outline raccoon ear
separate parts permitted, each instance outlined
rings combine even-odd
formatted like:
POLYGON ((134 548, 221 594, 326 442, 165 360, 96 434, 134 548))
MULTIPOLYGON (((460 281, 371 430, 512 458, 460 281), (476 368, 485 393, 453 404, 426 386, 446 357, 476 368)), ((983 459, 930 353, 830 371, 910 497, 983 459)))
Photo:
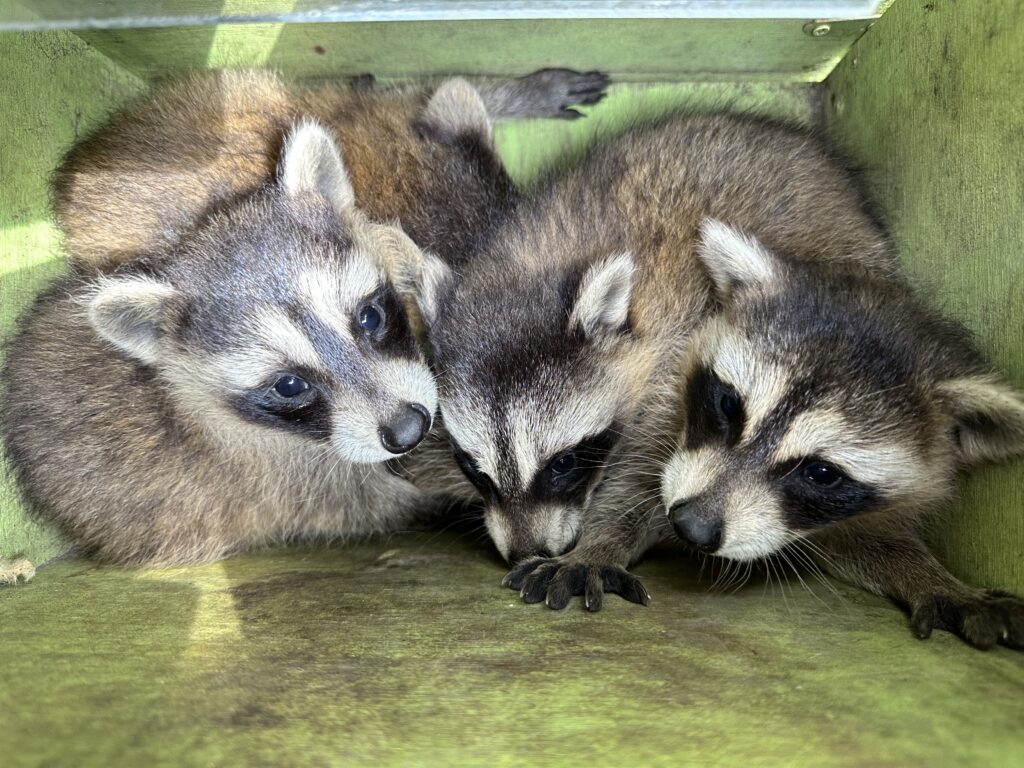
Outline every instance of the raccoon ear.
POLYGON ((569 320, 570 328, 579 327, 588 338, 610 333, 617 333, 627 326, 635 266, 632 254, 622 253, 592 265, 583 276, 569 320))
POLYGON ((423 252, 423 259, 416 279, 415 292, 417 303, 424 321, 428 328, 434 325, 440 312, 441 303, 455 281, 455 273, 447 264, 431 252, 423 252))
POLYGON ((970 465, 986 461, 999 461, 1024 454, 1024 400, 1020 394, 1004 383, 991 376, 980 375, 954 379, 940 383, 937 387, 957 425, 958 447, 962 463, 970 465))
POLYGON ((326 198, 338 214, 355 205, 354 191, 348 174, 343 163, 338 145, 328 131, 315 121, 305 120, 295 125, 285 140, 278 169, 280 184, 289 195, 295 196, 307 193, 316 193, 326 198))
POLYGON ((159 356, 159 342, 161 322, 165 314, 167 303, 176 293, 171 286, 150 278, 135 277, 131 278, 108 279, 101 282, 87 303, 87 317, 94 330, 103 338, 130 356, 147 365, 155 363, 159 356))
POLYGON ((470 132, 477 132, 490 144, 492 140, 492 127, 490 118, 482 98, 477 89, 466 80, 461 78, 451 78, 443 82, 435 91, 430 98, 423 114, 424 120, 435 127, 455 135, 470 132))
POLYGON ((728 297, 737 285, 771 282, 776 277, 778 263, 777 258, 757 240, 716 219, 708 218, 701 223, 700 233, 701 240, 698 249, 698 256, 708 270, 720 296, 728 297))

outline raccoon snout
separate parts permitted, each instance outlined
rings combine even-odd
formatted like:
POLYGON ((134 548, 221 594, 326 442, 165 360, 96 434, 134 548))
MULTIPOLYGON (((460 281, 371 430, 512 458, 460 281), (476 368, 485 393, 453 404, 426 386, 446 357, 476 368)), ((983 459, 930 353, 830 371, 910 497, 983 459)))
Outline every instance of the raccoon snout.
POLYGON ((678 536, 685 542, 703 552, 712 553, 719 549, 722 541, 723 527, 722 520, 714 516, 710 516, 698 508, 696 502, 698 497, 693 497, 674 502, 667 513, 678 536))
POLYGON ((420 443, 430 429, 431 423, 431 415, 424 406, 415 403, 405 405, 394 418, 379 427, 379 434, 382 445, 389 452, 395 454, 401 454, 410 450, 420 443))

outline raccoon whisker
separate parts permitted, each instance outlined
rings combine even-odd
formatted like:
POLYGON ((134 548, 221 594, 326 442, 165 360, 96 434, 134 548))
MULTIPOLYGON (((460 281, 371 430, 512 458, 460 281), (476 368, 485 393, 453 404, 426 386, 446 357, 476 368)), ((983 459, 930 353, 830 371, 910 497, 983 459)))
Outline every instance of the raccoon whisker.
MULTIPOLYGON (((834 587, 821 570, 814 557, 806 548, 810 543, 805 540, 799 538, 790 543, 790 550, 793 555, 798 558, 801 563, 805 564, 809 571, 814 574, 835 594, 839 596, 840 594, 834 587)), ((819 557, 825 554, 820 552, 819 557)))
POLYGON ((786 550, 784 549, 779 551, 778 555, 791 569, 803 588, 808 592, 827 609, 831 610, 829 604, 819 596, 803 578, 797 565, 789 556, 786 550))
POLYGON ((745 572, 742 580, 731 590, 733 594, 743 588, 749 580, 753 572, 754 565, 754 561, 746 561, 745 572))
POLYGON ((792 542, 795 551, 802 557, 819 581, 838 598, 845 600, 841 592, 836 588, 827 574, 823 573, 816 560, 820 560, 828 566, 838 569, 830 556, 814 543, 802 537, 792 542))

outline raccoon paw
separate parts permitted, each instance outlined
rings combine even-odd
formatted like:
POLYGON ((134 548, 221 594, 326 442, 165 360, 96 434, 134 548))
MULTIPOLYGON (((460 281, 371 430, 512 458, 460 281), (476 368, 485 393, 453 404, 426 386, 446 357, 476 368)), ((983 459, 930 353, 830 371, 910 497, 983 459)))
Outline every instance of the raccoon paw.
POLYGON ((10 560, 0 558, 0 585, 14 585, 30 581, 36 575, 36 570, 30 561, 24 558, 17 558, 10 560))
POLYGON ((525 603, 535 603, 544 601, 549 608, 559 610, 566 607, 573 596, 583 596, 585 608, 593 613, 601 609, 604 592, 617 594, 631 602, 647 605, 651 600, 640 579, 619 566, 611 565, 594 565, 566 562, 557 559, 535 558, 518 565, 504 577, 502 584, 518 591, 525 603))
POLYGON ((610 82, 608 75, 599 71, 579 72, 568 69, 549 68, 538 71, 519 79, 532 107, 531 112, 534 116, 573 120, 583 117, 582 113, 571 107, 581 105, 592 105, 601 101, 606 95, 605 91, 610 82))
POLYGON ((954 633, 973 646, 980 649, 989 649, 1000 643, 1014 649, 1024 650, 1024 600, 1008 593, 996 591, 979 591, 975 596, 966 598, 935 595, 914 607, 911 617, 911 623, 914 633, 920 638, 924 639, 930 636, 933 629, 945 630, 954 633))

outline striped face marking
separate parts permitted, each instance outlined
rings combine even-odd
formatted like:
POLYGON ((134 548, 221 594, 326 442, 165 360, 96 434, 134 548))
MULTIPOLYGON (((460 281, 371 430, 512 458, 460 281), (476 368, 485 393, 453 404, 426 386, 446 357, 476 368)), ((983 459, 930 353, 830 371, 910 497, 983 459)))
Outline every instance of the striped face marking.
POLYGON ((234 312, 222 309, 219 316, 224 318, 217 345, 210 345, 206 353, 182 358, 179 365, 169 366, 166 375, 176 381, 172 390, 182 406, 194 412, 209 410, 209 388, 196 385, 197 380, 215 382, 224 394, 225 413, 239 416, 249 423, 329 443, 349 462, 377 462, 395 458, 382 444, 381 427, 394 422, 415 405, 431 415, 437 408, 437 390, 431 372, 422 359, 398 296, 375 264, 357 254, 350 259, 309 267, 295 277, 293 292, 269 293, 256 307, 234 312), (285 376, 301 381, 293 396, 284 396, 276 385, 285 376))
POLYGON ((583 511, 619 436, 616 420, 621 394, 614 378, 607 376, 589 389, 582 383, 553 392, 548 388, 548 398, 522 397, 509 406, 497 405, 484 394, 470 392, 442 400, 445 423, 455 447, 456 458, 467 477, 478 488, 486 503, 485 521, 500 552, 508 559, 541 552, 560 553, 573 543, 579 534, 583 511))
POLYGON ((693 514, 720 521, 723 530, 717 555, 739 559, 768 556, 801 533, 879 508, 897 498, 927 495, 932 487, 945 488, 930 469, 916 442, 884 419, 886 400, 878 401, 861 421, 857 418, 871 398, 857 392, 855 380, 836 385, 811 377, 796 377, 773 360, 765 360, 742 334, 719 323, 697 339, 698 345, 688 361, 682 407, 684 425, 676 452, 662 470, 662 500, 671 518, 674 514, 683 537, 688 529, 685 518, 693 514))

